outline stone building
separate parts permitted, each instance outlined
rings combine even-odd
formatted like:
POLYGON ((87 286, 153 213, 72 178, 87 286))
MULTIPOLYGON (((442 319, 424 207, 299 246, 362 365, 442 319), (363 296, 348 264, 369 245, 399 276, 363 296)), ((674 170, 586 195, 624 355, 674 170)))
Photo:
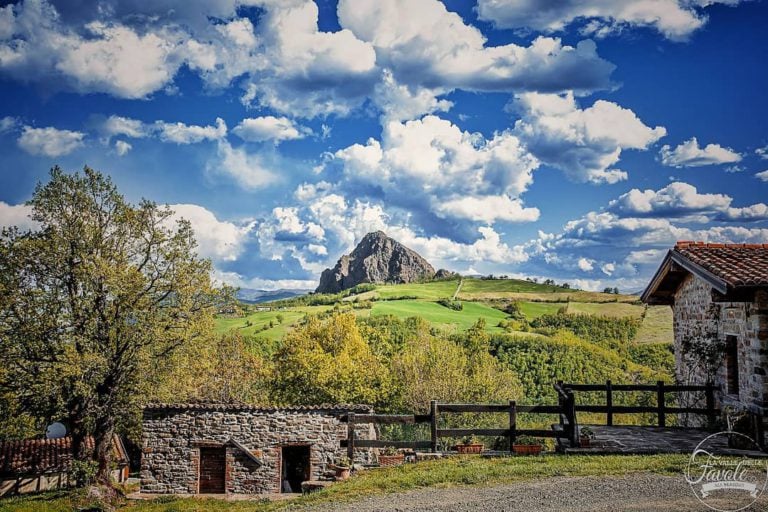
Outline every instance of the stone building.
MULTIPOLYGON (((227 404, 150 404, 143 411, 143 446, 141 468, 141 491, 147 493, 198 494, 219 493, 264 493, 301 492, 301 482, 329 479, 329 466, 347 454, 340 441, 347 438, 347 423, 342 420, 349 413, 372 413, 371 407, 342 405, 325 406, 267 407, 227 404)), ((376 433, 370 425, 356 425, 356 438, 373 439, 376 433)), ((355 463, 370 462, 371 450, 355 450, 355 463)))
POLYGON ((720 388, 716 398, 719 406, 738 412, 747 412, 758 418, 765 417, 768 410, 768 278, 768 244, 706 244, 702 242, 679 242, 668 253, 641 298, 645 303, 672 305, 674 321, 674 343, 677 381, 682 384, 704 384, 710 381, 720 388))

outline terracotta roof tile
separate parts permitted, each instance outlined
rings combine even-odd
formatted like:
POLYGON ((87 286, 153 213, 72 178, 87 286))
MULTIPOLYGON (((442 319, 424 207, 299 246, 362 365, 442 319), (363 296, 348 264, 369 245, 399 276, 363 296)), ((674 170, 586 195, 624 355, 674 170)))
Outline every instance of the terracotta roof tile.
MULTIPOLYGON (((55 439, 35 439, 0 442, 0 476, 11 476, 63 472, 68 471, 73 458, 72 456, 71 437, 55 439)), ((121 441, 116 435, 113 439, 113 456, 118 463, 127 463, 128 459, 121 441)), ((85 449, 93 451, 94 447, 93 437, 87 437, 85 441, 85 449)))
POLYGON ((723 280, 731 287, 768 286, 768 244, 724 244, 684 241, 676 243, 674 251, 693 263, 703 268, 723 280))
POLYGON ((294 411, 298 412, 311 411, 371 412, 373 410, 371 406, 358 404, 332 404, 310 405, 280 406, 272 406, 252 405, 241 403, 187 402, 189 403, 151 403, 146 405, 143 410, 148 411, 185 410, 220 411, 248 411, 263 412, 294 411))

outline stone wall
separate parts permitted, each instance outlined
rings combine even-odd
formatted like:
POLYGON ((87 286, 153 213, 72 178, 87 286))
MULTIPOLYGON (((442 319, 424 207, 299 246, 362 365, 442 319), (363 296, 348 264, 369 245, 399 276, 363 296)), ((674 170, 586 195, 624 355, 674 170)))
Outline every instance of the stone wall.
MULTIPOLYGON (((153 408, 144 410, 141 482, 142 493, 162 493, 193 494, 198 492, 199 453, 201 447, 225 447, 227 463, 226 476, 226 493, 278 493, 281 486, 281 447, 288 445, 310 445, 311 480, 325 480, 328 466, 346 454, 346 448, 341 448, 340 441, 347 438, 347 425, 339 419, 348 413, 346 409, 279 409, 233 408, 229 406, 213 406, 206 408, 153 408), (234 443, 233 439, 258 459, 258 465, 234 443)), ((376 435, 371 426, 362 424, 356 427, 357 438, 371 439, 376 435)), ((355 462, 371 462, 371 450, 360 449, 355 451, 355 462)), ((369 411, 354 409, 359 413, 369 411)))
MULTIPOLYGON (((712 294, 712 287, 700 279, 690 274, 676 291, 674 306, 674 320, 676 379, 681 384, 704 384, 710 379, 721 391, 715 395, 717 406, 722 408, 727 405, 765 415, 768 404, 768 379, 766 375, 768 364, 768 291, 762 290, 756 291, 751 302, 714 302, 712 294), (727 394, 725 359, 725 343, 728 335, 736 338, 739 373, 739 396, 727 394), (711 347, 716 347, 713 365, 708 369, 703 354, 711 347)), ((681 405, 703 406, 703 396, 689 394, 682 396, 681 405)), ((687 418, 686 424, 700 425, 703 418, 687 418)))

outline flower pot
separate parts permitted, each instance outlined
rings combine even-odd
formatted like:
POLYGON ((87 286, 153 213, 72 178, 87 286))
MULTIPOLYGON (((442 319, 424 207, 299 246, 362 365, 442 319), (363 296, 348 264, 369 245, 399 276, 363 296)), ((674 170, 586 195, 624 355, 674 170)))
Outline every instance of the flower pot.
POLYGON ((514 444, 513 449, 514 453, 522 455, 539 455, 543 449, 542 445, 524 445, 514 444))
POLYGON ((403 465, 405 458, 404 454, 390 455, 381 455, 381 453, 378 457, 378 462, 381 467, 385 467, 403 465))
POLYGON ((460 444, 455 447, 459 454, 478 454, 483 451, 484 445, 482 444, 460 444))
POLYGON ((336 480, 345 480, 349 478, 350 476, 350 468, 348 467, 335 466, 334 468, 335 472, 335 476, 336 480))
POLYGON ((579 446, 582 448, 589 448, 591 445, 591 438, 587 437, 580 437, 579 440, 579 446))

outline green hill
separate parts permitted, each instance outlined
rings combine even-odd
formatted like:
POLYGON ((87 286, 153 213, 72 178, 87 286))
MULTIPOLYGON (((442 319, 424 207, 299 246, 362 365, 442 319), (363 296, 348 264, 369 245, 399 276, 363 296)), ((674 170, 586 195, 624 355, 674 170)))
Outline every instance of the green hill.
POLYGON ((238 317, 222 316, 217 319, 217 331, 222 333, 234 328, 245 336, 262 338, 277 343, 289 329, 308 314, 319 314, 333 307, 352 308, 358 316, 394 315, 400 319, 418 315, 438 328, 451 332, 468 328, 480 318, 485 318, 488 333, 506 332, 498 324, 509 317, 503 310, 513 300, 529 322, 543 315, 553 315, 560 311, 618 318, 631 317, 641 321, 636 338, 637 343, 666 343, 672 340, 672 326, 670 309, 666 307, 649 307, 639 304, 636 296, 584 291, 517 279, 500 279, 459 278, 421 283, 372 285, 366 284, 336 295, 313 294, 257 305, 240 305, 244 315, 238 317), (455 297, 462 303, 462 310, 456 311, 437 303, 441 300, 455 297))

